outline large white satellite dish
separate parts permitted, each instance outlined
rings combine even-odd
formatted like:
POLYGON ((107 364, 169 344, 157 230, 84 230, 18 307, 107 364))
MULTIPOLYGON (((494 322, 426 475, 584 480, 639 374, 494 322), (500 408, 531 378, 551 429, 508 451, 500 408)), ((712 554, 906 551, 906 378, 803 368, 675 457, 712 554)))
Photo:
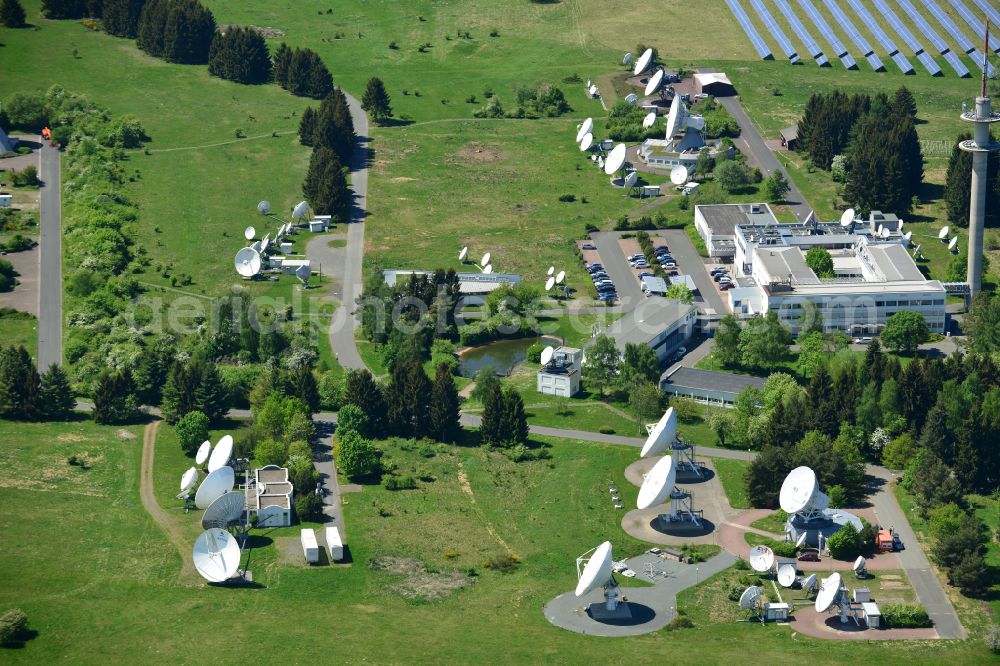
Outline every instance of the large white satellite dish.
POLYGON ((670 174, 670 180, 675 185, 681 185, 687 182, 688 176, 689 176, 687 167, 683 165, 677 165, 672 168, 670 174))
POLYGON ((669 407, 664 413, 658 422, 649 433, 647 438, 641 450, 640 457, 644 458, 662 453, 675 438, 677 429, 676 420, 676 415, 673 407, 669 407))
POLYGON ((651 63, 652 57, 652 48, 647 48, 639 57, 633 70, 633 75, 638 75, 645 71, 651 63))
POLYGON ((626 52, 623 57, 622 64, 627 66, 628 65, 632 62, 633 58, 633 54, 630 52, 626 52))
POLYGON ((774 563, 774 553, 769 547, 762 545, 758 545, 751 548, 749 555, 749 564, 754 571, 761 572, 765 572, 770 571, 774 563))
POLYGON ((841 216, 840 221, 841 226, 846 227, 850 227, 853 223, 855 218, 856 212, 854 208, 849 208, 843 212, 841 216))
POLYGON ((482 270, 483 275, 484 274, 492 274, 493 272, 493 268, 492 264, 487 264, 482 270))
POLYGON ((188 493, 194 486, 198 479, 198 471, 196 467, 190 467, 182 476, 180 483, 180 493, 188 493))
POLYGON ((254 239, 256 235, 256 231, 253 226, 249 226, 245 228, 244 235, 245 239, 249 241, 254 239))
POLYGON ((612 547, 610 541, 605 541, 595 549, 580 576, 575 592, 575 597, 581 597, 611 580, 613 563, 612 558, 612 547))
POLYGON ((778 568, 777 577, 779 584, 789 589, 794 584, 796 576, 796 565, 788 563, 783 565, 778 568))
POLYGON ((563 283, 565 279, 565 271, 559 271, 555 278, 555 283, 559 284, 563 283))
POLYGON ((592 133, 588 132, 579 142, 579 149, 583 152, 588 151, 592 147, 594 138, 592 133))
POLYGON ((646 476, 639 490, 637 502, 637 508, 641 510, 661 504, 669 497, 674 488, 676 477, 676 469, 674 465, 672 456, 666 455, 657 462, 646 476))
POLYGON ((194 566, 202 577, 211 582, 224 582, 233 576, 239 568, 241 553, 237 540, 223 529, 209 529, 202 533, 195 542, 193 550, 193 556, 194 566))
POLYGON ((801 548, 805 543, 807 537, 807 533, 803 532, 798 538, 796 542, 796 548, 801 548))
POLYGON ((958 236, 954 237, 949 241, 948 248, 950 251, 954 251, 957 246, 959 239, 958 236))
POLYGON ((593 119, 589 117, 584 120, 579 129, 576 138, 576 142, 580 143, 585 135, 592 132, 593 126, 593 119))
POLYGON ((228 464, 232 454, 234 441, 231 435, 224 435, 216 445, 213 450, 208 463, 208 469, 209 473, 213 472, 228 464))
POLYGON ((233 488, 235 483, 235 474, 233 468, 227 466, 214 471, 206 477, 198 488, 195 495, 195 503, 198 509, 206 509, 219 497, 230 492, 233 488))
POLYGON ((948 236, 949 232, 949 228, 948 226, 944 226, 939 232, 938 237, 939 239, 943 240, 948 236))
POLYGON ((270 203, 266 200, 262 200, 257 204, 257 209, 260 214, 265 215, 269 213, 270 209, 270 203))
POLYGON ((463 247, 459 254, 459 261, 463 263, 466 258, 468 253, 468 247, 466 246, 464 247, 463 247))
POLYGON ((756 586, 750 586, 744 590, 739 600, 739 607, 743 609, 750 610, 756 608, 762 596, 760 588, 756 586))
POLYGON ((813 470, 805 466, 801 466, 794 469, 788 474, 783 482, 779 496, 779 502, 782 509, 789 514, 801 512, 820 511, 828 506, 829 498, 819 491, 817 478, 813 470))
POLYGON ((650 111, 644 118, 642 124, 643 127, 646 128, 652 127, 656 120, 657 116, 656 111, 650 111))
POLYGON ((238 251, 234 261, 236 272, 243 277, 252 277, 258 274, 261 269, 261 254, 251 247, 246 247, 238 251))
POLYGON ((858 556, 852 566, 852 569, 854 572, 858 572, 865 568, 866 560, 863 556, 858 556))
POLYGON ((626 175, 625 179, 623 184, 625 188, 631 189, 635 186, 638 180, 638 171, 632 171, 626 175))
POLYGON ((636 104, 638 100, 638 96, 634 93, 630 93, 625 97, 625 101, 630 104, 636 104))
POLYGON ((546 281, 545 286, 545 290, 548 291, 552 289, 555 283, 555 278, 551 276, 549 276, 546 281))
POLYGON ((486 252, 483 256, 481 260, 480 265, 484 267, 490 263, 491 256, 491 252, 486 252))
POLYGON ((211 441, 207 440, 201 444, 196 454, 195 459, 196 464, 203 465, 208 459, 212 446, 211 441))
POLYGON ((831 576, 823 580, 815 601, 815 609, 817 613, 824 613, 833 605, 840 592, 841 584, 841 575, 834 572, 831 576))
POLYGON ((817 578, 816 574, 811 574, 801 583, 802 590, 807 592, 813 588, 816 584, 817 578))
POLYGON ((308 211, 309 207, 307 201, 301 201, 293 207, 292 215, 293 219, 300 220, 308 211))
POLYGON ((679 95, 674 97, 668 115, 665 136, 667 139, 671 139, 679 133, 684 128, 687 115, 687 111, 683 101, 679 95))
POLYGON ((613 148, 604 164, 604 170, 607 175, 612 175, 621 169, 625 162, 627 151, 625 143, 620 143, 613 148))
POLYGON ((651 76, 645 88, 644 93, 647 97, 658 91, 662 83, 664 76, 664 72, 661 68, 651 76))
POLYGON ((542 366, 548 365, 552 358, 555 350, 552 346, 546 346, 542 351, 540 357, 540 362, 542 366))
POLYGON ((206 530, 214 528, 224 528, 241 518, 245 505, 245 499, 242 492, 230 492, 219 497, 206 509, 202 517, 202 527, 206 530))

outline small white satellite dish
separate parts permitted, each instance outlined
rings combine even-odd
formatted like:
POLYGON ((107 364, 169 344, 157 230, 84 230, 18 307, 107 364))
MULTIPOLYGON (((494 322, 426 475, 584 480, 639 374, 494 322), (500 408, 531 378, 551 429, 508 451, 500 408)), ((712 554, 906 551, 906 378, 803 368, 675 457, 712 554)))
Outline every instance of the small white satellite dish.
POLYGON ((592 147, 594 138, 592 133, 588 132, 584 136, 579 143, 579 148, 581 152, 586 152, 592 147))
POLYGON ((749 555, 749 564, 753 570, 761 573, 770 571, 774 563, 774 553, 769 547, 762 545, 758 545, 751 548, 749 555))
POLYGON ((939 232, 938 237, 939 239, 943 240, 948 237, 949 232, 949 228, 948 226, 944 226, 939 232))
POLYGON ((892 235, 892 231, 887 227, 883 227, 881 235, 884 238, 888 238, 892 235))
POLYGON ((858 572, 865 568, 866 560, 863 556, 858 556, 852 566, 852 569, 854 572, 858 572))
POLYGON ((607 175, 612 175, 621 169, 625 162, 627 151, 625 143, 618 143, 609 154, 604 166, 604 170, 607 175))
POLYGON ((193 550, 193 558, 194 566, 201 576, 210 582, 222 583, 232 577, 237 571, 240 563, 241 555, 240 547, 236 539, 223 529, 210 529, 202 533, 195 542, 193 550))
POLYGON ((270 233, 267 233, 261 242, 261 246, 260 253, 266 253, 269 247, 271 242, 270 233))
POLYGON ((546 291, 550 291, 553 287, 555 284, 555 278, 551 276, 549 276, 546 281, 545 285, 545 289, 546 291))
POLYGON ((555 268, 554 266, 550 266, 547 270, 547 275, 552 276, 555 272, 555 268))
POLYGON ((593 120, 591 117, 587 117, 581 125, 578 131, 576 138, 576 142, 580 143, 586 134, 591 133, 593 128, 593 120))
POLYGON ((623 57, 622 64, 626 66, 628 65, 632 62, 633 58, 633 54, 630 52, 626 52, 623 57))
POLYGON ((598 95, 598 89, 596 85, 591 85, 589 88, 589 94, 593 97, 599 96, 598 95))
POLYGON ((209 473, 213 472, 227 465, 231 457, 233 448, 234 441, 232 435, 224 435, 214 448, 208 463, 208 469, 209 473))
POLYGON ((245 239, 249 241, 254 239, 256 235, 256 229, 252 226, 247 226, 244 232, 245 239))
POLYGON ((245 505, 245 499, 242 492, 230 492, 219 497, 206 509, 202 517, 202 527, 206 530, 214 528, 224 528, 241 518, 245 505))
POLYGON ((604 169, 605 161, 603 156, 599 156, 597 160, 597 164, 600 169, 604 169))
POLYGON ((459 260, 460 262, 464 262, 468 254, 468 247, 466 246, 464 247, 463 247, 459 254, 459 260))
POLYGON ((305 216, 308 211, 309 207, 307 201, 301 201, 293 207, 292 215, 293 219, 298 220, 305 216))
POLYGON ((214 471, 207 476, 202 482, 198 488, 195 495, 195 504, 200 509, 206 509, 219 497, 231 491, 235 483, 235 474, 233 468, 227 466, 214 471))
POLYGON ((201 444, 196 454, 195 459, 197 465, 203 465, 208 459, 212 446, 211 441, 207 440, 201 444))
POLYGON ((625 101, 630 104, 636 104, 638 100, 638 96, 633 93, 631 93, 625 97, 625 101))
POLYGON ((591 86, 592 82, 589 78, 586 83, 586 87, 588 87, 589 88, 591 86))
POLYGON ((668 498, 674 489, 676 478, 676 469, 674 465, 672 456, 668 455, 663 457, 657 462, 646 476, 639 490, 637 501, 637 508, 641 510, 661 504, 668 498))
POLYGON ((661 68, 651 76, 645 88, 644 93, 646 96, 650 96, 658 91, 662 83, 664 76, 664 72, 661 68))
POLYGON ((610 541, 605 541, 593 551, 589 560, 580 575, 575 592, 575 597, 582 597, 598 587, 602 586, 610 580, 613 572, 612 547, 610 541))
POLYGON ((687 167, 683 165, 677 165, 672 168, 670 174, 670 179, 673 184, 677 185, 681 185, 687 182, 689 176, 687 167))
POLYGON ((270 210, 270 204, 268 200, 263 200, 258 203, 257 208, 258 212, 262 215, 268 214, 270 210))
POLYGON ((796 548, 802 548, 805 543, 807 537, 807 533, 803 532, 797 539, 795 544, 796 548))
POLYGON ((912 233, 912 230, 906 232, 903 236, 904 239, 908 242, 911 240, 913 232, 912 233))
POLYGON ((487 251, 483 256, 480 262, 480 265, 484 267, 488 265, 490 262, 491 257, 491 253, 487 251))
POLYGON ((855 218, 856 212, 854 208, 849 208, 842 213, 840 220, 840 224, 845 227, 849 226, 853 224, 855 218))
POLYGON ((295 269, 295 275, 302 283, 306 286, 311 275, 311 266, 304 264, 295 269))
POLYGON ((876 231, 876 235, 881 237, 882 236, 883 236, 884 227, 880 224, 877 229, 876 231))
POLYGON ((841 575, 834 572, 831 576, 823 580, 815 601, 815 609, 817 613, 824 613, 833 605, 840 593, 841 583, 841 575))
POLYGON ((237 273, 243 277, 252 277, 258 274, 261 269, 261 258, 260 253, 251 247, 246 247, 238 251, 235 260, 235 268, 237 273))
POLYGON ((652 48, 647 48, 641 55, 636 62, 633 72, 634 75, 638 75, 645 71, 651 63, 652 57, 652 48))
POLYGON ((625 188, 631 189, 635 186, 638 180, 638 171, 632 171, 626 175, 625 179, 623 184, 625 188))
POLYGON ((811 574, 801 583, 802 590, 807 592, 813 588, 816 584, 817 579, 816 574, 811 574))
POLYGON ((552 346, 546 346, 542 351, 540 357, 540 362, 542 366, 548 365, 552 358, 555 350, 552 346))
POLYGON ((673 407, 669 407, 664 413, 658 422, 649 433, 647 438, 641 450, 640 457, 644 458, 662 453, 675 438, 677 429, 675 412, 673 407))
POLYGON ((642 124, 643 127, 646 128, 652 127, 656 120, 657 116, 656 111, 650 111, 644 118, 642 124))
POLYGON ((796 566, 793 564, 784 564, 778 568, 777 577, 779 584, 789 589, 794 584, 796 576, 796 566))
POLYGON ((197 481, 198 477, 198 471, 196 467, 190 467, 182 476, 180 484, 180 493, 187 493, 193 488, 197 481))
POLYGON ((948 248, 950 251, 954 251, 957 245, 959 240, 958 236, 955 236, 949 241, 948 248))
POLYGON ((563 283, 565 278, 565 271, 559 271, 555 278, 555 283, 559 284, 563 283))
POLYGON ((762 597, 762 594, 760 588, 756 586, 750 586, 744 590, 739 600, 739 607, 743 609, 750 610, 757 607, 762 597))
POLYGON ((485 274, 492 274, 493 270, 493 268, 492 264, 488 264, 483 268, 482 273, 485 274))

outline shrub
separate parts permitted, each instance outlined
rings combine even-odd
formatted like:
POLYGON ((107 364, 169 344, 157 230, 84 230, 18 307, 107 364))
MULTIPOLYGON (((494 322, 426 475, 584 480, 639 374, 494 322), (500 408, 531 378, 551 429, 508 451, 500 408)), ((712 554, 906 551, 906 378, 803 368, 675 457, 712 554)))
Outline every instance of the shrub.
POLYGON ((615 433, 615 429, 608 426, 602 426, 598 429, 601 434, 605 434, 610 435, 615 433))
POLYGON ((175 430, 182 450, 188 455, 193 455, 201 444, 209 438, 209 419, 205 414, 199 411, 192 411, 180 418, 175 426, 175 430))
POLYGON ((13 608, 0 616, 0 645, 8 645, 14 643, 24 633, 27 628, 28 619, 25 613, 19 608, 13 608))
POLYGON ((416 479, 409 475, 403 475, 399 476, 391 475, 387 475, 383 478, 382 483, 383 487, 388 490, 407 490, 416 489, 417 487, 416 479))
POLYGON ((532 363, 540 363, 540 356, 545 347, 544 342, 539 341, 532 344, 526 351, 526 360, 532 363))
POLYGON ((895 628, 928 628, 933 626, 933 624, 924 608, 920 606, 899 604, 889 604, 881 606, 881 611, 883 620, 888 627, 895 628))
POLYGON ((320 520, 323 516, 323 502, 321 497, 313 492, 308 493, 297 494, 294 501, 295 512, 300 521, 315 521, 320 520))
POLYGON ((512 572, 520 562, 518 556, 511 554, 495 555, 482 563, 482 567, 506 573, 512 572))
POLYGON ((559 202, 573 202, 577 199, 574 194, 564 194, 559 196, 559 202))
POLYGON ((685 628, 692 628, 694 625, 692 621, 687 616, 682 613, 680 613, 672 619, 667 626, 667 630, 673 630, 685 628))
POLYGON ((38 187, 39 181, 37 168, 33 165, 29 165, 20 171, 11 171, 11 178, 12 184, 17 187, 38 187))

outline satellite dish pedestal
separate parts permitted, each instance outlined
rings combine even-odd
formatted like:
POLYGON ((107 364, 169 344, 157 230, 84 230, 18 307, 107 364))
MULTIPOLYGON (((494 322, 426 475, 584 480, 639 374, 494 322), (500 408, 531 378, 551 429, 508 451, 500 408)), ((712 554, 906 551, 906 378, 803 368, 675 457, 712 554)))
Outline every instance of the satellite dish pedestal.
MULTIPOLYGON (((678 435, 671 444, 671 454, 674 460, 674 464, 679 474, 684 473, 692 474, 700 479, 706 478, 704 466, 696 462, 694 455, 694 447, 685 443, 678 435)), ((647 425, 647 432, 651 426, 647 425)))

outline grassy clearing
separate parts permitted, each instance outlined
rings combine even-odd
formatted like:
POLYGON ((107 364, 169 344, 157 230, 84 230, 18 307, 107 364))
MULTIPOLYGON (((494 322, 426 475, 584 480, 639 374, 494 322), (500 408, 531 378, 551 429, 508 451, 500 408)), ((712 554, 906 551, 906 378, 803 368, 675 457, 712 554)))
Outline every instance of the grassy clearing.
POLYGON ((747 509, 751 508, 746 492, 746 484, 744 476, 748 466, 746 461, 721 458, 713 458, 712 463, 721 482, 729 503, 735 509, 747 509))
POLYGON ((628 419, 600 404, 581 404, 573 402, 567 404, 566 413, 561 413, 562 407, 538 407, 530 405, 526 408, 529 423, 536 425, 596 432, 600 432, 602 428, 611 430, 613 434, 634 437, 640 436, 635 421, 628 419))
POLYGON ((3 345, 24 346, 29 352, 33 358, 37 357, 37 319, 31 314, 18 311, 0 314, 0 339, 3 345))
POLYGON ((787 515, 780 509, 765 517, 757 520, 751 523, 752 527, 778 534, 783 534, 785 523, 787 519, 787 515))

